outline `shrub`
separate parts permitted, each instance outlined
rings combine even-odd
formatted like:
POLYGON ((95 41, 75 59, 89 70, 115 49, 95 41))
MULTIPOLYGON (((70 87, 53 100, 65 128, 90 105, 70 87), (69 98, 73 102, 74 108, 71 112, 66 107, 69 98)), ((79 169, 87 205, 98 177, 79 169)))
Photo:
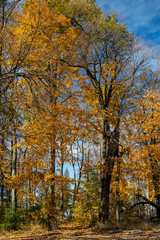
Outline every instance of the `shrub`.
POLYGON ((4 217, 4 221, 2 225, 1 225, 4 230, 18 230, 20 227, 20 219, 21 213, 18 211, 16 211, 10 208, 6 208, 5 211, 4 217))

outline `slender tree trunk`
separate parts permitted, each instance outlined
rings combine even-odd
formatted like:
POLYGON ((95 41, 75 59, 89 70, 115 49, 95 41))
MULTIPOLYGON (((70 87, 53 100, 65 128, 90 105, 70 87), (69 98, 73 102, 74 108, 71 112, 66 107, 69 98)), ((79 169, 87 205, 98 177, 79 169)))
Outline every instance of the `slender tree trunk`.
POLYGON ((0 184, 1 184, 0 188, 1 187, 0 197, 1 199, 0 198, 1 203, 0 208, 1 206, 0 211, 0 219, 3 218, 4 212, 4 176, 2 168, 0 170, 1 177, 0 181, 1 180, 0 184))
POLYGON ((75 180, 73 194, 72 205, 70 213, 70 214, 72 218, 73 210, 75 208, 76 194, 77 185, 76 180, 76 173, 74 160, 73 151, 73 147, 71 144, 71 157, 73 170, 74 176, 74 182, 75 180))
POLYGON ((28 204, 28 211, 31 206, 31 192, 32 194, 31 182, 32 168, 28 171, 30 172, 29 176, 30 174, 28 182, 28 201, 27 206, 28 204))
POLYGON ((87 172, 87 183, 89 183, 90 177, 89 173, 90 171, 89 167, 90 165, 90 155, 89 142, 88 144, 88 151, 86 159, 87 159, 87 169, 88 167, 87 172))
MULTIPOLYGON (((17 140, 15 134, 16 132, 14 128, 12 139, 12 156, 11 171, 11 175, 13 180, 16 175, 16 171, 17 157, 17 148, 14 146, 17 144, 17 140)), ((14 186, 11 190, 11 205, 12 209, 16 211, 16 204, 17 206, 16 201, 17 203, 16 198, 16 189, 14 186)))
POLYGON ((53 144, 53 146, 51 148, 51 174, 54 176, 51 178, 50 193, 49 207, 48 205, 49 209, 47 210, 49 211, 48 216, 48 230, 50 231, 56 229, 57 225, 56 221, 55 210, 56 206, 55 199, 55 170, 56 154, 55 144, 53 144))
MULTIPOLYGON (((3 120, 1 115, 0 117, 1 117, 0 121, 1 119, 1 128, 0 143, 0 190, 1 188, 0 193, 0 199, 1 197, 0 201, 1 203, 0 207, 1 205, 0 213, 0 217, 3 217, 4 213, 4 173, 3 166, 4 162, 3 157, 3 153, 5 146, 5 140, 3 132, 4 128, 3 130, 3 120)), ((0 98, 1 100, 1 96, 0 98)))
MULTIPOLYGON (((79 167, 79 175, 77 187, 77 195, 80 187, 82 175, 82 171, 84 162, 84 143, 82 139, 82 148, 81 157, 81 161, 79 167)), ((78 148, 77 150, 77 160, 78 158, 78 148)))
MULTIPOLYGON (((62 217, 63 220, 64 212, 64 191, 63 178, 62 180, 61 189, 61 204, 60 206, 62 217)), ((63 138, 61 141, 61 177, 64 178, 63 177, 64 173, 63 175, 64 169, 64 163, 63 148, 63 138)))
MULTIPOLYGON (((153 206, 149 205, 147 205, 146 208, 147 212, 147 216, 149 217, 153 217, 153 208, 154 210, 153 206)), ((148 180, 147 182, 147 187, 146 192, 146 196, 149 200, 150 196, 150 191, 149 184, 150 184, 148 180)))
POLYGON ((121 159, 119 158, 117 158, 117 169, 116 184, 116 226, 118 230, 120 227, 120 167, 121 159))
MULTIPOLYGON (((2 98, 1 94, 0 95, 0 135, 1 133, 0 138, 0 177, 1 175, 0 179, 1 183, 0 181, 1 187, 0 185, 1 191, 0 190, 1 204, 1 209, 0 213, 1 217, 3 216, 3 212, 4 206, 3 208, 4 202, 4 176, 2 168, 3 162, 3 155, 4 145, 3 122, 2 102, 2 98)), ((4 17, 5 1, 3 0, 1 1, 0 2, 0 94, 1 92, 2 90, 2 56, 3 52, 2 48, 3 40, 2 32, 4 25, 4 17)))

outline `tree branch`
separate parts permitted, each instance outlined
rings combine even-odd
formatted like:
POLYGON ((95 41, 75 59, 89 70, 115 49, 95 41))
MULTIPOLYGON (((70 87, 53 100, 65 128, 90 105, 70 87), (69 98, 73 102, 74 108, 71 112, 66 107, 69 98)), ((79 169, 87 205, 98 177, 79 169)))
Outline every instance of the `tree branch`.
POLYGON ((160 206, 159 206, 153 202, 151 201, 147 198, 146 197, 139 194, 136 196, 139 197, 144 200, 149 204, 157 209, 160 209, 160 206))

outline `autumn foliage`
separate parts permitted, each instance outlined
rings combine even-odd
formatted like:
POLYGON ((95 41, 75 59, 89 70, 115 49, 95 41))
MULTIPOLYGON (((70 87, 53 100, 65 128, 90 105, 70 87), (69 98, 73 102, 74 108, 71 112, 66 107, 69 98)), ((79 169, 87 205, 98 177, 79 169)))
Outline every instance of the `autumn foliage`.
POLYGON ((118 21, 115 14, 105 17, 100 8, 96 7, 94 1, 64 1, 52 0, 48 1, 32 0, 10 2, 3 0, 0 4, 0 104, 0 222, 2 226, 6 223, 7 214, 19 216, 11 228, 16 229, 22 225, 25 220, 45 223, 49 230, 57 228, 59 219, 66 217, 82 224, 94 225, 98 221, 105 223, 110 221, 120 228, 120 214, 122 219, 136 216, 149 218, 156 216, 160 219, 160 168, 159 164, 160 142, 160 126, 159 72, 151 69, 151 56, 132 34, 128 32, 127 27, 118 21))

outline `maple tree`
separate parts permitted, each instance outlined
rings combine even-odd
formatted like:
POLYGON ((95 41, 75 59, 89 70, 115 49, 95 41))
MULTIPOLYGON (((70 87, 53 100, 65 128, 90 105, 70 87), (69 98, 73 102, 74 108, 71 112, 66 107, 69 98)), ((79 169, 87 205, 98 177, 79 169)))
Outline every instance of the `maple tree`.
MULTIPOLYGON (((49 161, 45 169, 42 165, 42 170, 46 172, 42 176, 42 182, 47 181, 51 184, 50 185, 46 184, 48 188, 48 195, 45 201, 45 208, 48 213, 48 228, 51 229, 56 226, 56 216, 57 212, 56 207, 56 199, 57 193, 56 187, 62 185, 56 181, 61 179, 55 172, 57 153, 61 150, 61 164, 63 164, 65 154, 59 145, 63 140, 63 148, 65 149, 66 141, 69 145, 69 137, 71 126, 70 116, 75 112, 72 105, 76 106, 75 101, 71 96, 75 93, 69 89, 73 87, 72 79, 73 71, 68 71, 68 67, 63 64, 60 64, 57 56, 61 55, 62 49, 64 55, 68 54, 68 50, 72 47, 71 41, 75 41, 76 35, 76 31, 69 26, 69 20, 61 14, 59 15, 52 13, 47 3, 45 2, 33 1, 28 1, 23 10, 25 12, 19 15, 20 26, 14 34, 18 38, 21 40, 21 36, 25 36, 25 40, 30 35, 35 34, 34 39, 25 60, 23 68, 25 68, 26 73, 21 81, 19 81, 19 96, 23 102, 23 110, 21 113, 24 119, 23 127, 22 131, 24 136, 28 136, 24 141, 24 149, 32 148, 29 152, 29 158, 25 156, 25 161, 29 160, 34 150, 34 158, 33 162, 38 163, 42 159, 42 163, 48 159, 49 161), (28 82, 28 88, 26 85, 28 82), (31 17, 33 18, 31 22, 31 17), (24 109, 24 104, 26 105, 24 109)), ((33 173, 33 163, 31 165, 31 173, 33 173)), ((74 70, 74 79, 77 73, 74 70)), ((65 179, 62 173, 61 177, 65 179)))
MULTIPOLYGON (((83 90, 84 94, 85 104, 88 104, 93 114, 97 111, 98 121, 101 122, 100 127, 100 131, 103 137, 103 151, 102 155, 103 159, 102 170, 103 174, 101 180, 102 184, 101 197, 101 204, 99 217, 100 221, 105 222, 109 216, 109 199, 112 173, 114 166, 115 159, 122 155, 119 152, 119 145, 120 123, 123 114, 127 107, 127 101, 133 93, 132 90, 136 87, 136 83, 140 80, 138 77, 138 73, 144 66, 147 56, 142 55, 137 59, 137 55, 139 51, 138 47, 136 48, 133 37, 127 30, 125 25, 119 23, 114 14, 105 18, 100 11, 93 20, 85 15, 87 10, 82 11, 82 8, 77 17, 76 21, 80 21, 77 27, 80 25, 83 29, 82 34, 83 38, 80 45, 78 42, 78 52, 77 50, 78 57, 76 62, 69 59, 61 59, 61 61, 66 63, 69 66, 80 69, 84 77, 80 82, 80 86, 83 90), (84 18, 84 22, 81 22, 80 16, 84 18)), ((94 8, 94 3, 87 3, 90 5, 94 8)))

